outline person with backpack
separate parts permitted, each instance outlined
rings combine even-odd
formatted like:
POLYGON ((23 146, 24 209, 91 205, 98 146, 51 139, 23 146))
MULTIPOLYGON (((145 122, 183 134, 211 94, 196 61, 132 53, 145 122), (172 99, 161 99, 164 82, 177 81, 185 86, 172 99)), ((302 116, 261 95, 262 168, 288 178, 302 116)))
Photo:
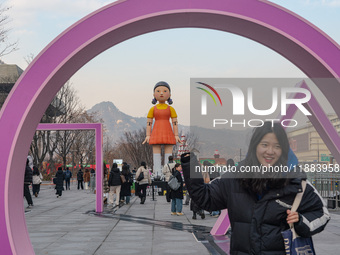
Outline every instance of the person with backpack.
POLYGON ((165 177, 166 187, 166 198, 167 202, 171 202, 171 200, 169 196, 170 190, 170 188, 168 184, 169 179, 172 174, 172 170, 174 167, 176 163, 174 162, 173 161, 173 157, 171 154, 168 158, 168 164, 164 165, 162 172, 165 177))
POLYGON ((78 189, 79 190, 81 186, 82 191, 84 189, 83 184, 83 179, 84 181, 83 177, 83 173, 82 169, 79 169, 78 173, 77 173, 78 189))
POLYGON ((66 190, 70 190, 70 180, 72 177, 72 173, 67 166, 65 173, 64 171, 65 184, 65 188, 66 190))
POLYGON ((182 213, 183 195, 183 179, 180 171, 182 170, 181 164, 178 163, 177 162, 172 170, 172 173, 173 177, 177 179, 178 183, 180 184, 178 188, 175 190, 171 189, 170 194, 171 202, 172 200, 171 207, 171 215, 175 215, 180 216, 185 215, 182 213))

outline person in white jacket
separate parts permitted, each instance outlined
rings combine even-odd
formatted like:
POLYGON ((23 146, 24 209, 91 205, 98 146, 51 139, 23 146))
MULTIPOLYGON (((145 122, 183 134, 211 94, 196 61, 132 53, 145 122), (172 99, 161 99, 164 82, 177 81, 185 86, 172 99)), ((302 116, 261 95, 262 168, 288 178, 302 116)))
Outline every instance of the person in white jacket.
POLYGON ((33 167, 33 185, 32 183, 33 191, 33 195, 36 197, 38 197, 40 190, 40 186, 42 182, 43 176, 42 178, 42 174, 39 171, 38 167, 34 166, 33 167))
POLYGON ((136 181, 138 184, 138 190, 137 194, 138 194, 141 200, 140 204, 144 204, 146 199, 146 189, 148 185, 151 185, 151 180, 150 171, 147 169, 146 164, 145 162, 141 162, 141 166, 138 169, 136 173, 136 181), (142 178, 141 174, 142 172, 143 177, 142 179, 141 176, 142 178))

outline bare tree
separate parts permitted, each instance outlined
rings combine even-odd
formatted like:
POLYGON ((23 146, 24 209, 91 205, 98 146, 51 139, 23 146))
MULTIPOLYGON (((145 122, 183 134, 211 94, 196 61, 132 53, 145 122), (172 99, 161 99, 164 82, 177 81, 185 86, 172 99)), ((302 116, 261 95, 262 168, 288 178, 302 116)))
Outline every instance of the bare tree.
POLYGON ((103 157, 106 162, 112 165, 113 159, 115 159, 116 153, 115 155, 115 150, 114 143, 110 137, 105 134, 105 130, 104 132, 104 136, 103 153, 103 157))
MULTIPOLYGON (((73 132, 73 137, 74 139, 69 152, 72 156, 72 164, 74 168, 75 163, 78 162, 82 165, 94 164, 95 163, 95 135, 94 131, 90 130, 78 130, 73 132)), ((78 119, 78 123, 89 123, 98 122, 95 117, 84 112, 78 119)), ((64 165, 67 164, 65 160, 64 165)), ((65 159, 66 161, 66 156, 65 159)))
POLYGON ((7 28, 10 21, 8 14, 7 16, 7 12, 10 8, 3 5, 3 3, 0 3, 0 58, 5 55, 9 54, 14 51, 17 50, 18 42, 10 42, 8 39, 8 35, 10 31, 10 30, 11 29, 7 28))
MULTIPOLYGON (((70 131, 36 131, 35 135, 34 135, 30 150, 34 160, 34 164, 41 168, 43 162, 48 154, 50 168, 54 169, 55 160, 54 156, 56 152, 65 166, 66 164, 66 156, 70 153, 70 149, 75 138, 75 135, 70 131)), ((72 88, 72 84, 68 81, 57 94, 41 119, 41 123, 71 123, 78 122, 82 113, 84 113, 84 109, 80 106, 78 97, 76 95, 76 91, 72 88)), ((33 59, 31 55, 29 61, 33 59)))
POLYGON ((153 162, 153 156, 152 147, 148 144, 142 144, 145 138, 146 129, 144 128, 137 131, 130 132, 125 132, 123 136, 117 145, 116 151, 116 155, 118 155, 127 162, 131 162, 132 165, 138 167, 142 161, 146 161, 147 165, 152 166, 153 162))

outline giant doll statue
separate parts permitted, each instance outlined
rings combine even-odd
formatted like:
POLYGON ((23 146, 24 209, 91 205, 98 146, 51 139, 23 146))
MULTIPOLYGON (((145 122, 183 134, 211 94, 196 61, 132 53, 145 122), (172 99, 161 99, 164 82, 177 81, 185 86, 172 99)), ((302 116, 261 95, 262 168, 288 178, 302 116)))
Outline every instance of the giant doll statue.
POLYGON ((172 153, 173 146, 177 142, 181 143, 178 133, 178 127, 177 116, 176 112, 173 107, 169 106, 172 104, 171 95, 171 90, 169 84, 163 81, 159 81, 156 85, 155 84, 152 104, 157 104, 150 109, 147 116, 147 120, 146 137, 143 144, 147 142, 153 147, 153 171, 155 175, 160 175, 161 171, 161 145, 164 145, 165 157, 166 161, 172 153), (172 128, 169 121, 170 117, 172 122, 172 128), (153 120, 155 118, 155 122, 152 128, 153 120), (168 104, 165 104, 167 100, 168 104))

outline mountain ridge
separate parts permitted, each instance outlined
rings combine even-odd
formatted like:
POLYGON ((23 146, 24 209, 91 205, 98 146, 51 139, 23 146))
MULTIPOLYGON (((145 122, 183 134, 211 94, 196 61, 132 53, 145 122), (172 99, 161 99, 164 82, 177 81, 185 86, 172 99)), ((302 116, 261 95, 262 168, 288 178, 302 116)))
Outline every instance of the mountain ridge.
MULTIPOLYGON (((244 155, 246 149, 245 142, 249 132, 230 130, 227 129, 223 130, 216 130, 194 127, 191 128, 183 125, 179 125, 179 134, 186 133, 190 130, 199 140, 197 144, 201 157, 212 157, 216 149, 219 150, 221 157, 239 159, 240 150, 244 152, 244 155)), ((121 138, 124 133, 129 131, 131 132, 139 130, 146 126, 147 118, 145 117, 134 117, 124 113, 115 106, 113 102, 108 101, 104 101, 97 104, 87 111, 90 114, 94 114, 97 118, 102 120, 107 133, 107 136, 116 142, 121 138)))

